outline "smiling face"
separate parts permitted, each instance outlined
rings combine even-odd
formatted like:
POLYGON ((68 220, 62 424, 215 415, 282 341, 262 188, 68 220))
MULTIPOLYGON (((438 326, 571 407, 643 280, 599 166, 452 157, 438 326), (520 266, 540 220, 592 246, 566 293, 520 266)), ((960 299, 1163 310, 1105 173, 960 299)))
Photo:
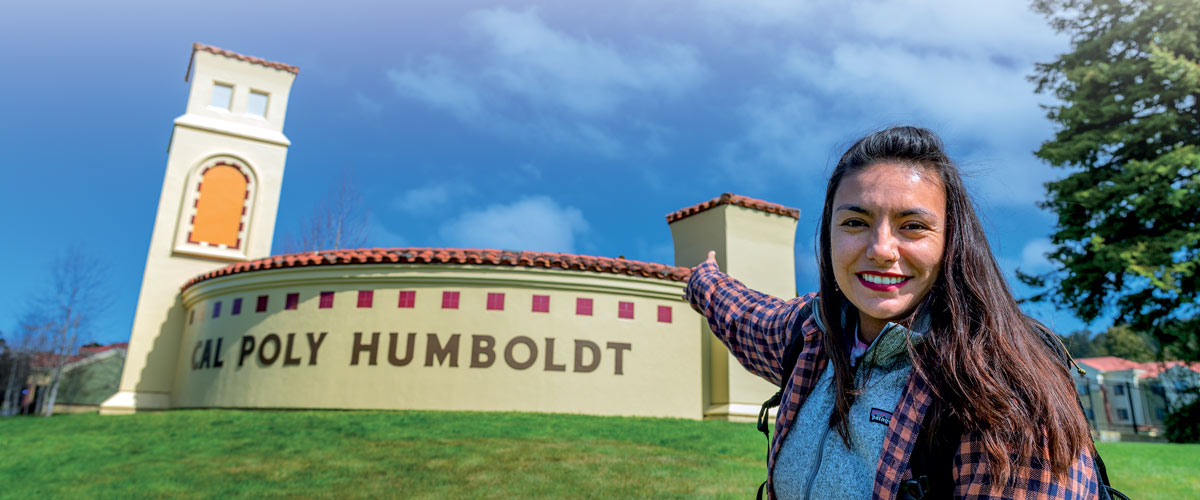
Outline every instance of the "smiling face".
POLYGON ((860 332, 865 342, 873 339, 887 322, 905 317, 925 298, 940 274, 940 264, 944 250, 946 195, 941 182, 931 171, 903 164, 879 163, 864 168, 844 177, 835 194, 830 224, 830 246, 832 270, 838 286, 850 302, 859 310, 860 332))

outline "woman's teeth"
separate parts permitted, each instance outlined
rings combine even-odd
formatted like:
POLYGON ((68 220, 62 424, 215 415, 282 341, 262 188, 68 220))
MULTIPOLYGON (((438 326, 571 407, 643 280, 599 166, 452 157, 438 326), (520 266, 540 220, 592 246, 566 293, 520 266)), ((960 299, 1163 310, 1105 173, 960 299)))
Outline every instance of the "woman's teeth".
POLYGON ((869 274, 859 274, 863 279, 871 283, 887 285, 897 284, 905 280, 905 277, 888 277, 869 274))

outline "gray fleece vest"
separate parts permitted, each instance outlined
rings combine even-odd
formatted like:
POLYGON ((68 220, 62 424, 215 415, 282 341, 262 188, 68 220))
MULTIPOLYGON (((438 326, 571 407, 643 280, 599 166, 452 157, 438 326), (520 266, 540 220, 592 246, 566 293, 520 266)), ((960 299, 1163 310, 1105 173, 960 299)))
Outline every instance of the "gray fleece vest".
POLYGON ((856 385, 863 389, 850 409, 848 425, 853 446, 847 447, 837 430, 828 426, 834 403, 832 363, 827 363, 811 394, 806 398, 781 446, 773 472, 774 491, 779 500, 812 499, 857 499, 870 498, 884 438, 894 410, 913 368, 906 352, 905 336, 911 336, 915 343, 922 337, 894 323, 888 323, 855 365, 856 385))

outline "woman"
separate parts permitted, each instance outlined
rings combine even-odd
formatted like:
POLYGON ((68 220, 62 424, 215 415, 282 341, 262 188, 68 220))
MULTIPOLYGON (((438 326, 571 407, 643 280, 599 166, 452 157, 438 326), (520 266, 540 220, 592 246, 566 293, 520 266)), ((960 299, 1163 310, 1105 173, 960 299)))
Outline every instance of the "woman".
POLYGON ((1090 437, 1067 370, 1039 323, 1021 313, 997 265, 958 172, 932 131, 898 126, 862 138, 843 155, 829 179, 819 233, 820 291, 785 302, 749 289, 718 270, 713 254, 693 271, 685 296, 707 318, 712 330, 747 369, 784 388, 769 456, 767 490, 775 498, 898 498, 923 492, 925 498, 1097 498, 1098 482, 1090 437), (953 457, 914 456, 913 451, 938 448, 916 445, 919 438, 949 440, 953 457), (795 335, 800 349, 795 366, 783 366, 784 351, 795 335))

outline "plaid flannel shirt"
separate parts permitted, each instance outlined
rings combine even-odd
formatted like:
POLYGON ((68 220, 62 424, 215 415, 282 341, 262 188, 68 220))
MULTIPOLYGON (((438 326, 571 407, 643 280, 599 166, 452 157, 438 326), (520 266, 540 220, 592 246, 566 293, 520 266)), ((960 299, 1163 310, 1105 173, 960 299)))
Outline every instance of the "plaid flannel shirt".
MULTIPOLYGON (((706 318, 711 329, 745 368, 784 389, 768 459, 768 493, 774 497, 771 473, 780 447, 800 407, 814 387, 827 362, 822 343, 823 330, 812 313, 802 314, 803 307, 817 295, 812 293, 786 301, 752 290, 720 271, 714 264, 704 263, 693 269, 685 293, 687 301, 706 318), (792 335, 801 335, 803 344, 795 366, 785 378, 782 356, 792 335)), ((1099 477, 1090 454, 1086 450, 1070 469, 1065 481, 1055 479, 1044 459, 1013 465, 1013 478, 1008 485, 993 484, 986 462, 986 454, 980 435, 965 433, 954 458, 955 497, 967 499, 1096 499, 1099 494, 1099 477)), ((884 439, 873 487, 873 498, 895 500, 900 498, 899 485, 913 476, 909 462, 926 411, 932 400, 931 390, 914 371, 901 395, 884 439)))

